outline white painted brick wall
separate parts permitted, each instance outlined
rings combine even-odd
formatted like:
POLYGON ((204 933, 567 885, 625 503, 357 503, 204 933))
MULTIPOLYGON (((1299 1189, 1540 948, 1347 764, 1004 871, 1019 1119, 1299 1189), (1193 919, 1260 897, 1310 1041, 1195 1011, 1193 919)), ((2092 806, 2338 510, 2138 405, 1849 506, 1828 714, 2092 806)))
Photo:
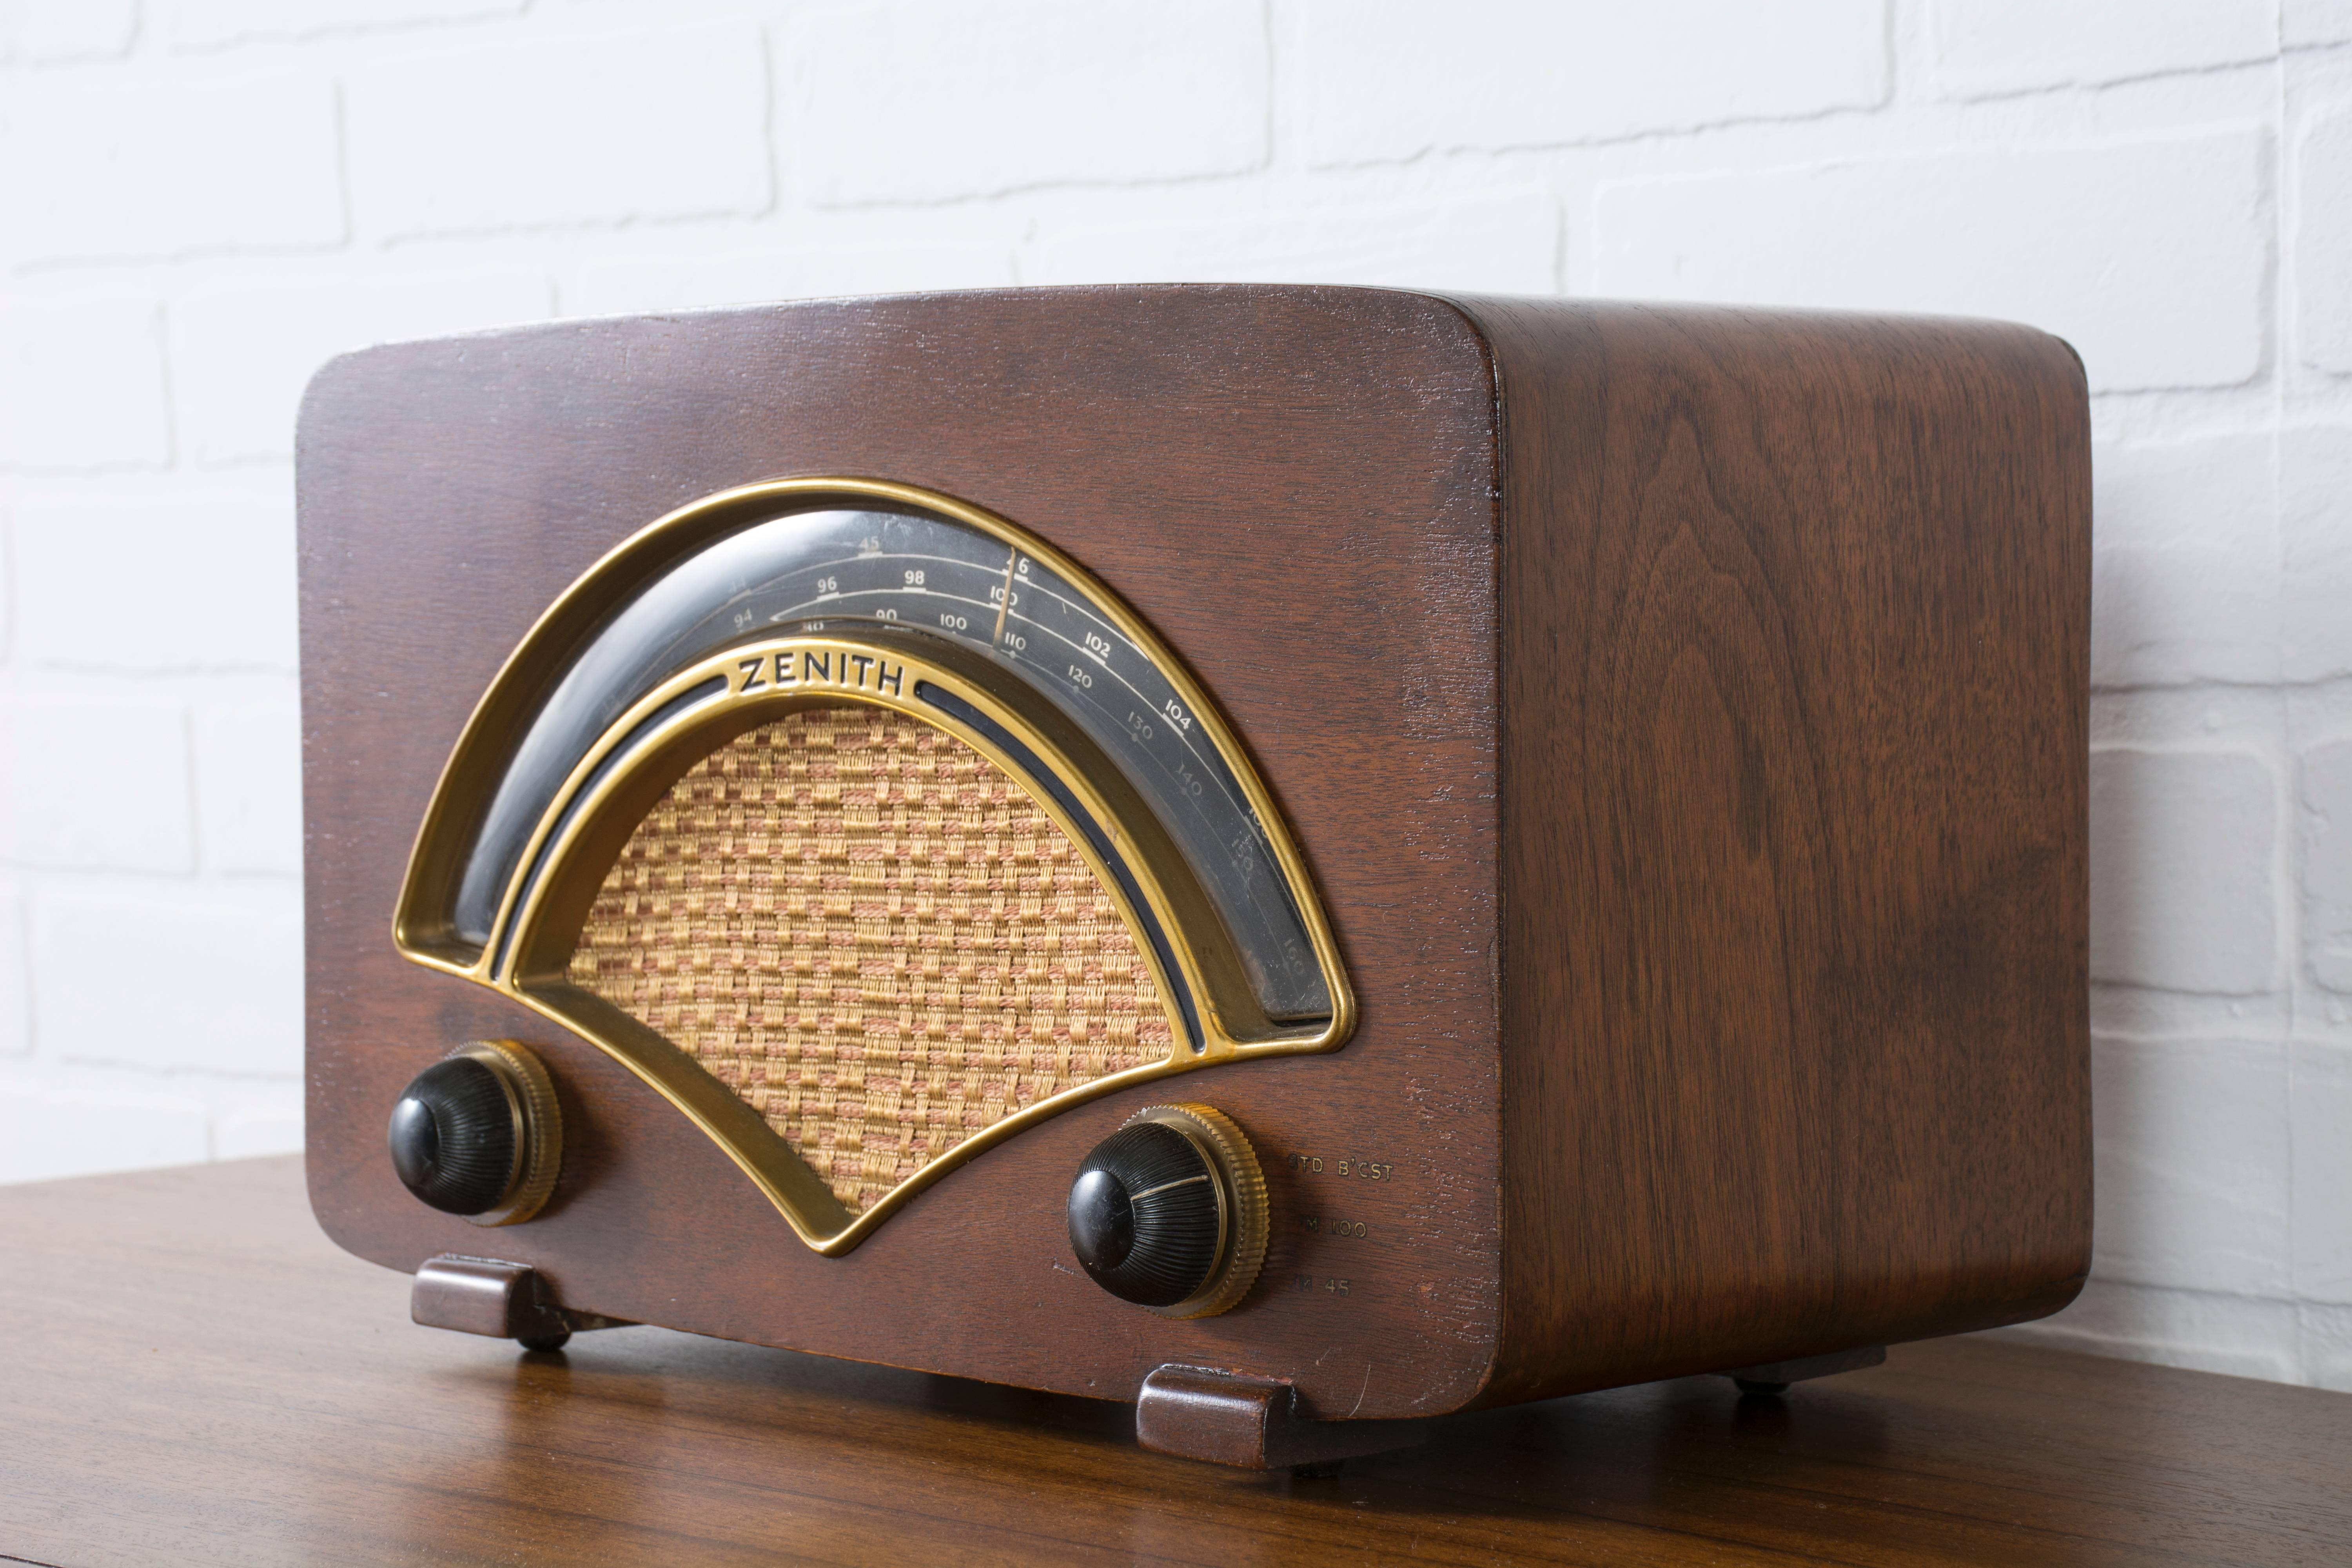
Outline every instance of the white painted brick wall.
POLYGON ((1990 316, 2033 321, 2066 335, 2083 355, 2095 390, 2223 386, 2245 382, 2263 363, 2271 231, 2264 209, 2266 133, 2235 127, 2140 141, 1887 155, 1790 169, 1647 179, 1603 185, 1594 209, 1601 293, 1990 316))
POLYGON ((2243 996, 2262 993, 2276 984, 2275 897, 2273 878, 2277 781, 2260 758, 2237 753, 2165 752, 2115 747, 2095 751, 2090 765, 2093 861, 2091 970, 2095 980, 2164 989, 2243 996), (2194 908, 2200 918, 2183 921, 2179 911, 2194 908))
MULTIPOLYGON (((2347 497, 2352 497, 2352 423, 2289 427, 2280 433, 2282 675, 2298 682, 2326 681, 2352 675, 2352 527, 2347 524, 2347 497)), ((2352 273, 2344 286, 2352 291, 2352 273)))
POLYGON ((1077 229, 1034 247, 1034 282, 1055 284, 1135 282, 1177 277, 1249 281, 1293 280, 1303 278, 1344 284, 1397 286, 1441 271, 1459 289, 1496 293, 1550 293, 1557 275, 1560 211, 1557 197, 1545 191, 1524 192, 1405 205, 1345 205, 1306 213, 1281 209, 1187 225, 1148 225, 1097 230, 1077 229))
POLYGON ((2102 1037, 2095 1043, 2096 1183, 2102 1197, 2094 1269, 2108 1281, 2224 1294, 2284 1295, 2289 1287, 2288 1228, 2291 1188, 2287 1049, 2278 1042, 2190 1039, 2133 1041, 2102 1037))
POLYGON ((20 891, 12 884, 0 884, 0 1058, 26 1056, 32 1047, 26 939, 20 891))
POLYGON ((713 254, 697 247, 666 255, 622 257, 583 263, 566 296, 572 313, 588 315, 636 313, 766 302, 781 299, 944 289, 1010 288, 1022 281, 1011 239, 887 247, 783 247, 713 254))
POLYGON ((299 706, 290 687, 278 700, 203 710, 195 715, 194 784, 200 860, 206 868, 227 873, 299 877, 302 866, 299 706))
POLYGON ((2094 876, 2099 1236, 2095 1279, 2079 1306, 2025 1334, 2134 1355, 2352 1389, 2352 0, 1660 0, 1640 6, 1475 0, 1435 9, 1394 0, 21 0, 0 4, 0 1181, 295 1148, 299 1130, 299 842, 289 451, 293 406, 315 363, 354 343, 562 315, 678 309, 806 295, 1151 278, 1275 279, 1990 313, 2067 334, 2088 361, 2096 443, 2094 876))
POLYGON ((1955 98, 1982 98, 2067 85, 2098 85, 2158 75, 2265 60, 2279 51, 2279 18, 2276 0, 2145 0, 2127 14, 2113 5, 2053 3, 2049 0, 1956 0, 1933 7, 1935 81, 1955 98))
MULTIPOLYGON (((2294 1244, 2292 1255, 2294 1293, 2309 1301, 2352 1307, 2352 1053, 2315 1045, 2294 1047, 2291 1095, 2294 1244)), ((2352 1374, 2352 1356, 2337 1363, 2346 1373, 2352 1374)), ((2352 1387, 2350 1376, 2336 1386, 2352 1387)))
POLYGON ((2297 224, 2294 237, 2294 262, 2303 289, 2297 342, 2304 363, 2336 374, 2352 373, 2352 109, 2321 118, 2309 127, 2297 144, 2297 224))
POLYGON ((36 1036, 64 1062, 142 1068, 168 1072, 195 1069, 248 1076, 299 1073, 301 1058, 301 947, 298 908, 260 889, 91 892, 55 895, 40 909, 33 934, 36 1036))
POLYGON ((449 22, 514 15, 526 9, 529 0, 161 0, 150 8, 160 15, 164 40, 174 49, 199 50, 270 39, 310 38, 380 27, 449 22))
POLYGON ((2283 0, 2281 10, 2283 43, 2291 48, 2352 41, 2352 0, 2283 0))
POLYGON ((2298 847, 2305 871, 2303 922, 2311 977, 2332 991, 2352 994, 2352 740, 2315 748, 2303 758, 2301 798, 2302 838, 2298 847))
POLYGON ((1064 183, 1129 184, 1147 180, 1240 174, 1261 166, 1265 157, 1268 92, 1265 8, 1256 0, 1058 0, 1053 4, 986 2, 941 5, 877 5, 811 11, 782 32, 779 79, 783 142, 802 196, 823 205, 938 200, 1064 183))
POLYGON ((760 213, 772 201, 763 37, 756 26, 726 24, 667 32, 615 32, 562 38, 525 38, 432 53, 394 55, 359 72, 351 94, 351 197, 364 232, 383 237, 507 231, 517 227, 760 213))
POLYGON ((12 471, 30 473, 166 467, 173 457, 173 441, 159 297, 140 289, 55 287, 45 280, 13 286, 0 311, 0 366, 5 366, 5 384, 0 389, 0 450, 12 471))
POLYGON ((2200 679, 2260 684, 2278 679, 2281 592, 2275 439, 2265 431, 2136 445, 2101 444, 2095 447, 2095 600, 2100 610, 2094 627, 2093 679, 2103 686, 2170 685, 2200 679))
POLYGON ((44 63, 107 58, 123 53, 131 42, 137 22, 137 0, 86 0, 85 4, 27 5, 20 1, 0 13, 0 57, 44 63))
POLYGON ((126 872, 187 873, 195 866, 186 710, 178 703, 100 689, 99 693, 16 698, 0 702, 0 857, 16 865, 62 870, 87 868, 126 872))
POLYGON ((26 595, 16 608, 16 652, 27 665, 58 669, 112 670, 131 674, 183 669, 294 669, 298 658, 292 508, 278 497, 246 502, 178 495, 142 501, 44 497, 25 500, 16 510, 16 564, 24 581, 42 590, 26 595))
POLYGON ((1803 4, 1756 4, 1735 0, 1674 0, 1630 5, 1540 5, 1510 0, 1452 0, 1440 16, 1414 0, 1309 0, 1300 8, 1299 69, 1307 161, 1323 166, 1408 159, 1431 152, 1542 147, 1878 105, 1887 93, 1886 0, 1809 0, 1803 4))
POLYGON ((346 237, 339 177, 340 148, 334 84, 305 73, 215 70, 93 80, 87 70, 28 76, 11 96, 8 132, 0 142, 0 208, 11 216, 0 244, 18 265, 325 247, 346 237))

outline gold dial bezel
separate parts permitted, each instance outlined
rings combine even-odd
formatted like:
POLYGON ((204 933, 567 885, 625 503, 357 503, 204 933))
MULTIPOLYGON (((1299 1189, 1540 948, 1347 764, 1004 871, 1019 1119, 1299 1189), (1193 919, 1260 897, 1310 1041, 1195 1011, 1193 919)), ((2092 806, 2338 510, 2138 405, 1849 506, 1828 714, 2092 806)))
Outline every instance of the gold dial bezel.
POLYGON ((1344 1042, 1355 1025, 1355 1003, 1329 926, 1299 851, 1255 767, 1208 693, 1139 619, 1078 564, 1024 530, 950 497, 887 481, 831 477, 772 480, 719 492, 661 519, 606 555, 547 609, 486 691, 443 773, 413 849, 393 932, 404 957, 489 987, 573 1031, 622 1063, 707 1132, 766 1195, 805 1244, 829 1257, 851 1251, 918 1193, 985 1150, 1079 1103, 1139 1084, 1249 1057, 1330 1051, 1344 1042), (1066 833, 1111 896, 1157 981, 1175 1040, 1170 1058, 1076 1086, 1003 1119, 938 1155, 856 1215, 754 1110, 669 1040, 564 977, 593 889, 645 813, 690 764, 739 734, 803 707, 847 704, 888 708, 945 731, 1002 768, 1066 833), (1149 808, 1108 760, 1033 687, 980 656, 937 639, 883 630, 832 630, 747 640, 678 672, 642 697, 588 749, 543 812, 503 893, 488 941, 478 947, 455 933, 448 903, 483 805, 498 783, 507 737, 565 667, 582 638, 651 574, 708 540, 789 506, 833 498, 928 509, 992 536, 1057 573, 1158 666, 1234 776, 1261 826, 1306 927, 1333 1005, 1329 1018, 1301 1027, 1268 1021, 1248 986, 1231 938, 1149 808), (803 669, 813 654, 837 669, 858 658, 898 671, 897 681, 775 680, 782 658, 803 669), (1107 858, 1076 818, 999 738, 1009 737, 1042 763, 1113 847, 1107 858), (994 734, 917 695, 919 686, 935 687, 984 717, 994 734), (662 707, 719 678, 724 690, 659 719, 662 707), (1191 997, 1198 1046, 1176 996, 1191 997))

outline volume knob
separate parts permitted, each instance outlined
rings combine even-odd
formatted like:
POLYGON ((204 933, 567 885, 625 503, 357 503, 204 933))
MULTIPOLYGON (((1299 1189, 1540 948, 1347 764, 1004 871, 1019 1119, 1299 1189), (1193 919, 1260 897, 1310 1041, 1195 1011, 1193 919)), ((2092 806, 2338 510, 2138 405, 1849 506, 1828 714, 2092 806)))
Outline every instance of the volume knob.
POLYGON ((1230 1119, 1204 1105, 1147 1107, 1097 1147, 1082 1163, 1069 1194, 1068 1228, 1074 1252, 1087 1274, 1109 1293, 1172 1318, 1205 1317, 1227 1310, 1245 1296, 1262 1267, 1268 1228, 1265 1182, 1246 1139, 1230 1119))
POLYGON ((551 1082, 535 1058, 518 1045, 502 1041, 471 1043, 418 1074, 404 1089, 390 1113, 386 1140, 395 1174, 413 1194, 429 1205, 486 1226, 517 1223, 537 1213, 552 1191, 560 1160, 561 1129, 551 1082))

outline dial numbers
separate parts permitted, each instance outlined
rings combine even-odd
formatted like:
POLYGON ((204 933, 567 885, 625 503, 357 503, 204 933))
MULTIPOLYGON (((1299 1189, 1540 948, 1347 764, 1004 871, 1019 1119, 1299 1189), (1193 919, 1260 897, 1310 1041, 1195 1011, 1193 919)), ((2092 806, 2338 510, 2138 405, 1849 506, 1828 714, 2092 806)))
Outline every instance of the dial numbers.
POLYGON ((736 641, 854 622, 952 640, 1014 668, 1091 736, 1149 802, 1223 917, 1262 1008, 1278 1022, 1329 1017, 1332 998, 1273 847, 1242 786, 1170 677, 1087 593, 1025 552, 961 522, 923 512, 825 508, 785 512, 746 526, 672 565, 616 612, 561 679, 519 744, 463 876, 457 911, 460 931, 486 933, 536 811, 587 737, 599 733, 652 684, 736 641))

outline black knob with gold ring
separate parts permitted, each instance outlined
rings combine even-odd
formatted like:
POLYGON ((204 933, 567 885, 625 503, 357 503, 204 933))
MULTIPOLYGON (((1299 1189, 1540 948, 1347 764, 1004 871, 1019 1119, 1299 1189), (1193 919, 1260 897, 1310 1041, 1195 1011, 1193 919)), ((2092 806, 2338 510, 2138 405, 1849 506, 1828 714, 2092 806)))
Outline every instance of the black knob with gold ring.
POLYGON ((512 1041, 479 1041, 467 1045, 417 1074, 394 1104, 386 1132, 394 1172, 413 1194, 429 1205, 486 1226, 520 1223, 538 1213, 552 1192, 561 1160, 561 1121, 551 1079, 532 1053, 512 1041))
POLYGON ((1109 1293, 1172 1319, 1207 1317, 1228 1310, 1244 1300, 1262 1268, 1269 1230, 1265 1184, 1247 1139, 1231 1119, 1203 1104, 1150 1106, 1130 1118, 1083 1161, 1069 1194, 1068 1226, 1073 1249, 1086 1273, 1109 1293))

